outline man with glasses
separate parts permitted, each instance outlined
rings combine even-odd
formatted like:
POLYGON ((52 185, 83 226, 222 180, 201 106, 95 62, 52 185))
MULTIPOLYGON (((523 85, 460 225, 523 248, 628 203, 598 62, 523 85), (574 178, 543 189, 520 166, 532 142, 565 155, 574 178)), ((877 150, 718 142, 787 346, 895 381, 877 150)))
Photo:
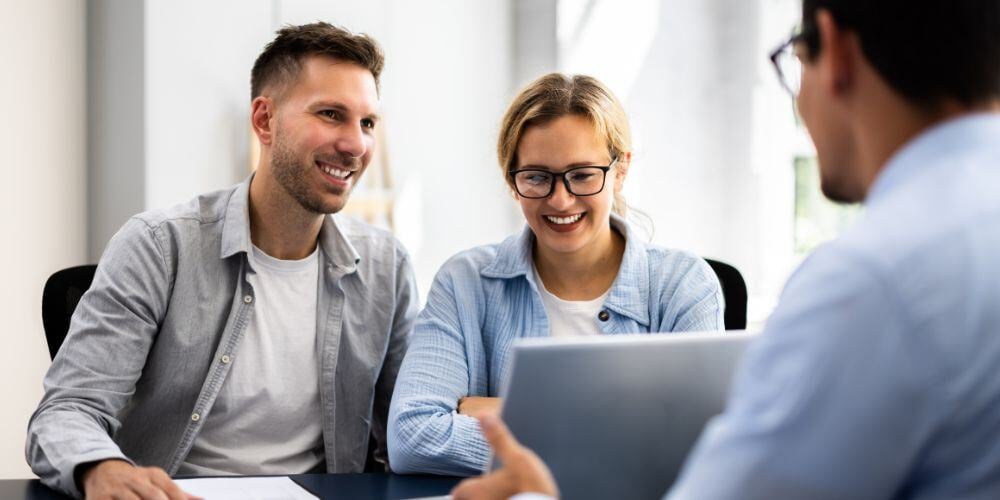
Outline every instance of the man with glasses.
MULTIPOLYGON (((834 201, 867 203, 866 217, 835 241, 815 251, 788 282, 780 302, 759 341, 747 350, 725 412, 708 425, 668 498, 815 499, 917 498, 922 499, 983 499, 1000 497, 1000 376, 1000 204, 1000 0, 804 0, 802 30, 772 56, 815 143, 819 159, 823 193, 834 201)), ((499 421, 487 418, 483 428, 507 467, 498 473, 462 484, 455 498, 489 498, 530 491, 555 495, 555 486, 536 457, 516 443, 499 421)))

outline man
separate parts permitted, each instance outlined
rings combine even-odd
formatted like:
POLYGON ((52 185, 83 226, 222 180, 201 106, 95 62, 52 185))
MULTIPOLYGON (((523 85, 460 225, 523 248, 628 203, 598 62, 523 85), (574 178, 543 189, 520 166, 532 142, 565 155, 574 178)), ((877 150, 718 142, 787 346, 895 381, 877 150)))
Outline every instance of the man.
MULTIPOLYGON (((824 193, 834 201, 866 201, 866 216, 857 226, 811 255, 790 280, 761 338, 749 349, 739 371, 726 411, 708 426, 668 497, 680 499, 865 499, 872 498, 983 499, 1000 497, 1000 264, 1000 0, 804 0, 802 32, 787 44, 804 64, 797 104, 818 151, 824 193)), ((509 471, 463 484, 456 490, 456 498, 477 498, 526 491, 555 494, 555 487, 498 422, 486 422, 509 471)))
POLYGON ((107 245, 92 286, 75 312, 68 336, 45 378, 45 396, 30 421, 26 449, 28 462, 44 483, 69 494, 94 498, 185 498, 167 475, 283 474, 313 471, 362 472, 372 438, 377 459, 386 462, 385 432, 388 405, 417 306, 415 283, 407 253, 389 233, 331 215, 342 209, 373 156, 378 115, 378 83, 383 64, 382 50, 374 40, 322 23, 283 28, 257 59, 252 71, 251 123, 262 148, 256 173, 237 187, 203 195, 183 205, 133 216, 107 245))

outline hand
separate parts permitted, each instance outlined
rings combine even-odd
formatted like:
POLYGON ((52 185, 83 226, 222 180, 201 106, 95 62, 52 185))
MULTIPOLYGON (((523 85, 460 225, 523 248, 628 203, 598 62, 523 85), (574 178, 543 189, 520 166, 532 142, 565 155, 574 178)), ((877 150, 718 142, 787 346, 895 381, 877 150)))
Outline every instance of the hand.
POLYGON ((163 469, 156 467, 137 467, 121 460, 106 460, 93 466, 83 474, 82 481, 86 500, 108 500, 112 499, 145 500, 192 500, 198 498, 185 493, 173 482, 163 469))
POLYGON ((537 455, 517 442, 509 430, 496 415, 488 415, 479 419, 483 431, 495 454, 502 462, 502 467, 495 472, 461 482, 451 493, 455 500, 480 499, 506 499, 520 493, 539 493, 553 497, 558 497, 558 491, 554 480, 549 470, 537 455))
POLYGON ((480 418, 486 415, 499 415, 502 399, 497 397, 482 397, 468 396, 460 399, 458 403, 458 414, 467 415, 476 418, 480 418))

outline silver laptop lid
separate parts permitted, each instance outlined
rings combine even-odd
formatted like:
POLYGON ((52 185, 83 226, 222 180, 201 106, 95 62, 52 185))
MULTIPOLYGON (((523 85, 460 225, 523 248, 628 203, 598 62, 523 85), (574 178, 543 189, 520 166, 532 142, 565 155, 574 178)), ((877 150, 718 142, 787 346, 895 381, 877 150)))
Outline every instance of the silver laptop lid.
POLYGON ((708 420, 723 410, 733 373, 744 348, 754 334, 738 331, 727 332, 618 335, 581 338, 536 338, 519 340, 514 347, 511 375, 504 387, 502 417, 517 438, 541 457, 552 470, 564 498, 577 499, 621 498, 660 498, 675 480, 686 456, 708 420))

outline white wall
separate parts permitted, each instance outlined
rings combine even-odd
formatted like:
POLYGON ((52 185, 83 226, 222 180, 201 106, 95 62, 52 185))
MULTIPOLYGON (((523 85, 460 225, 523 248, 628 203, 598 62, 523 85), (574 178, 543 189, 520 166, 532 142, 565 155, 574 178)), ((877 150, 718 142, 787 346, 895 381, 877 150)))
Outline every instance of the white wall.
POLYGON ((146 1, 145 20, 145 208, 161 208, 185 201, 201 193, 228 187, 250 174, 249 80, 252 64, 263 47, 273 36, 272 2, 265 0, 172 0, 171 2, 146 1))
POLYGON ((422 299, 426 297, 433 275, 448 257, 463 249, 500 240, 523 224, 519 210, 507 192, 494 152, 500 121, 513 92, 511 2, 504 0, 443 0, 431 2, 392 0, 388 4, 387 63, 384 100, 390 142, 386 145, 400 185, 402 199, 397 209, 398 235, 413 255, 422 299))
POLYGON ((41 396, 41 380, 49 362, 41 321, 41 294, 45 279, 54 271, 82 262, 86 256, 85 103, 85 18, 84 3, 59 0, 0 0, 0 60, 6 68, 0 82, 0 95, 4 96, 4 118, 0 123, 0 149, 4 154, 0 187, 0 219, 5 242, 0 248, 3 282, 0 288, 0 317, 4 318, 0 336, 0 378, 3 382, 3 409, 0 413, 0 478, 32 477, 23 456, 26 422, 41 396))
POLYGON ((561 0, 561 35, 560 67, 563 71, 590 73, 607 82, 624 102, 632 124, 636 151, 625 192, 630 203, 653 218, 656 243, 686 249, 735 264, 743 273, 751 290, 749 321, 758 324, 765 319, 788 274, 796 262, 793 253, 794 178, 792 164, 797 138, 790 97, 782 91, 766 56, 795 24, 798 0, 636 0, 632 2, 561 0), (621 36, 608 37, 607 25, 628 27, 621 36), (585 13, 587 7, 592 9, 589 19, 585 13))
POLYGON ((88 0, 87 4, 87 97, 88 263, 96 263, 108 240, 128 218, 145 207, 145 135, 143 127, 145 111, 145 70, 144 1, 88 0))

